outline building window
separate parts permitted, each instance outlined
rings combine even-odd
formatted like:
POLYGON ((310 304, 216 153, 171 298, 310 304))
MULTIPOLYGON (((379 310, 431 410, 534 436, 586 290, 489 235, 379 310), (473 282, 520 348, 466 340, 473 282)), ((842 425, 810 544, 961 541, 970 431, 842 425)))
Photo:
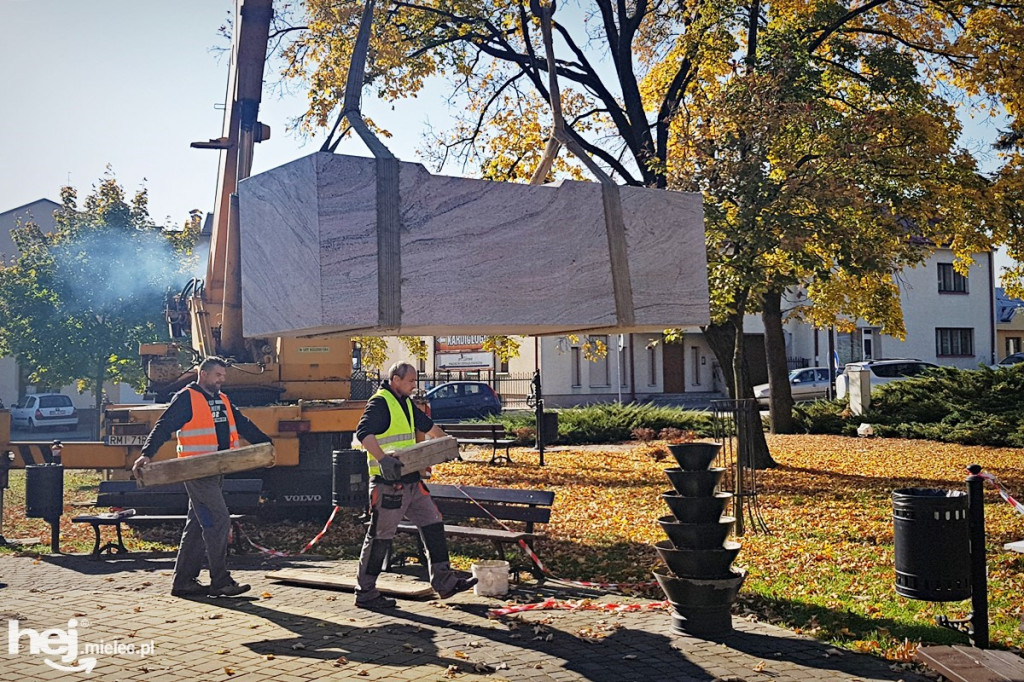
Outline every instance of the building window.
POLYGON ((955 271, 954 267, 952 263, 938 263, 938 291, 941 293, 967 293, 967 278, 955 271))
POLYGON ((509 359, 501 359, 499 366, 499 373, 509 374, 509 359))
POLYGON ((1021 337, 1007 337, 1005 340, 1006 355, 1011 355, 1022 351, 1021 337))
POLYGON ((973 341, 973 328, 936 328, 936 356, 974 356, 973 341))
POLYGON ((647 349, 648 351, 648 363, 649 371, 648 386, 656 386, 658 377, 657 372, 657 348, 653 345, 648 345, 647 349))
POLYGON ((701 382, 700 355, 700 349, 696 346, 691 346, 692 368, 692 374, 693 380, 692 385, 699 386, 701 382))
POLYGON ((581 387, 581 349, 578 347, 573 347, 570 349, 571 363, 571 385, 574 387, 581 387))
MULTIPOLYGON (((604 357, 598 358, 590 362, 589 379, 589 385, 592 387, 606 387, 610 385, 609 361, 607 351, 604 357)), ((595 348, 600 342, 608 352, 608 335, 591 336, 591 340, 595 348)))

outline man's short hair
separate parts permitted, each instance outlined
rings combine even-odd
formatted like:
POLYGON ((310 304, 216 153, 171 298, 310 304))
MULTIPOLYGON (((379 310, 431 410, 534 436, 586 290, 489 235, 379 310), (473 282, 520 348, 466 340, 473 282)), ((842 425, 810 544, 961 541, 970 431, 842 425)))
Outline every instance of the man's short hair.
POLYGON ((410 371, 415 372, 417 371, 413 365, 407 362, 397 362, 390 367, 388 373, 388 381, 396 377, 403 379, 407 376, 410 371))
POLYGON ((204 372, 209 371, 212 367, 217 366, 224 368, 228 368, 228 364, 226 360, 217 356, 211 356, 204 359, 200 364, 198 368, 200 372, 204 372))

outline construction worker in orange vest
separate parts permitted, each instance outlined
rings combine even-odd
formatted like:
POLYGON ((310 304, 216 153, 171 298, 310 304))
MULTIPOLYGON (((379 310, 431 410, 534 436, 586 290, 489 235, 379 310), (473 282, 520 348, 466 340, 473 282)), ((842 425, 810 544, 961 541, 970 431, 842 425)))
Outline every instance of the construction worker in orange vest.
MULTIPOLYGON (((220 389, 226 377, 227 361, 218 357, 207 357, 199 366, 198 379, 176 393, 144 443, 142 453, 133 466, 133 472, 148 464, 161 446, 176 433, 178 458, 237 448, 241 438, 252 444, 272 442, 270 438, 234 407, 220 389)), ((184 482, 189 499, 188 513, 175 564, 171 595, 181 597, 202 596, 236 596, 249 590, 251 586, 233 581, 225 566, 230 532, 230 516, 222 491, 222 476, 218 475, 184 482), (198 581, 205 549, 211 584, 205 585, 198 581)))

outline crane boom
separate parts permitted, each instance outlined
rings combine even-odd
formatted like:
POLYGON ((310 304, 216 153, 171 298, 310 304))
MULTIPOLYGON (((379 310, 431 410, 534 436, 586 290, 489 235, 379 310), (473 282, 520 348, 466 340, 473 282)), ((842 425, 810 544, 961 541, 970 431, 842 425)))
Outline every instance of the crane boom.
MULTIPOLYGON (((249 176, 251 172, 254 144, 269 137, 269 128, 257 121, 262 92, 264 68, 273 12, 272 0, 240 0, 236 4, 235 29, 225 103, 222 136, 215 147, 220 149, 220 157, 213 226, 205 290, 207 310, 220 315, 220 350, 227 355, 240 356, 244 353, 242 334, 237 209, 232 208, 231 196, 235 193, 239 181, 249 176)), ((201 344, 207 349, 216 347, 212 339, 202 339, 201 344)), ((200 351, 199 344, 194 341, 194 346, 200 351)))

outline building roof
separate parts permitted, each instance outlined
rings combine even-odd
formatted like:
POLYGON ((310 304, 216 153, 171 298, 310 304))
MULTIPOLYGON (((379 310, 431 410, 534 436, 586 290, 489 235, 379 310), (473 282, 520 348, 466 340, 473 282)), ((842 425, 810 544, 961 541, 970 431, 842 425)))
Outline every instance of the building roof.
POLYGON ((39 204, 44 203, 51 204, 55 210, 56 209, 61 207, 60 203, 47 198, 41 198, 8 210, 0 212, 0 219, 8 215, 16 214, 23 211, 29 207, 33 207, 39 204))
POLYGON ((1013 321, 1014 316, 1018 310, 1024 309, 1024 300, 1008 297, 1005 293, 1004 289, 1000 287, 995 287, 996 299, 996 313, 997 323, 1009 323, 1013 321))

